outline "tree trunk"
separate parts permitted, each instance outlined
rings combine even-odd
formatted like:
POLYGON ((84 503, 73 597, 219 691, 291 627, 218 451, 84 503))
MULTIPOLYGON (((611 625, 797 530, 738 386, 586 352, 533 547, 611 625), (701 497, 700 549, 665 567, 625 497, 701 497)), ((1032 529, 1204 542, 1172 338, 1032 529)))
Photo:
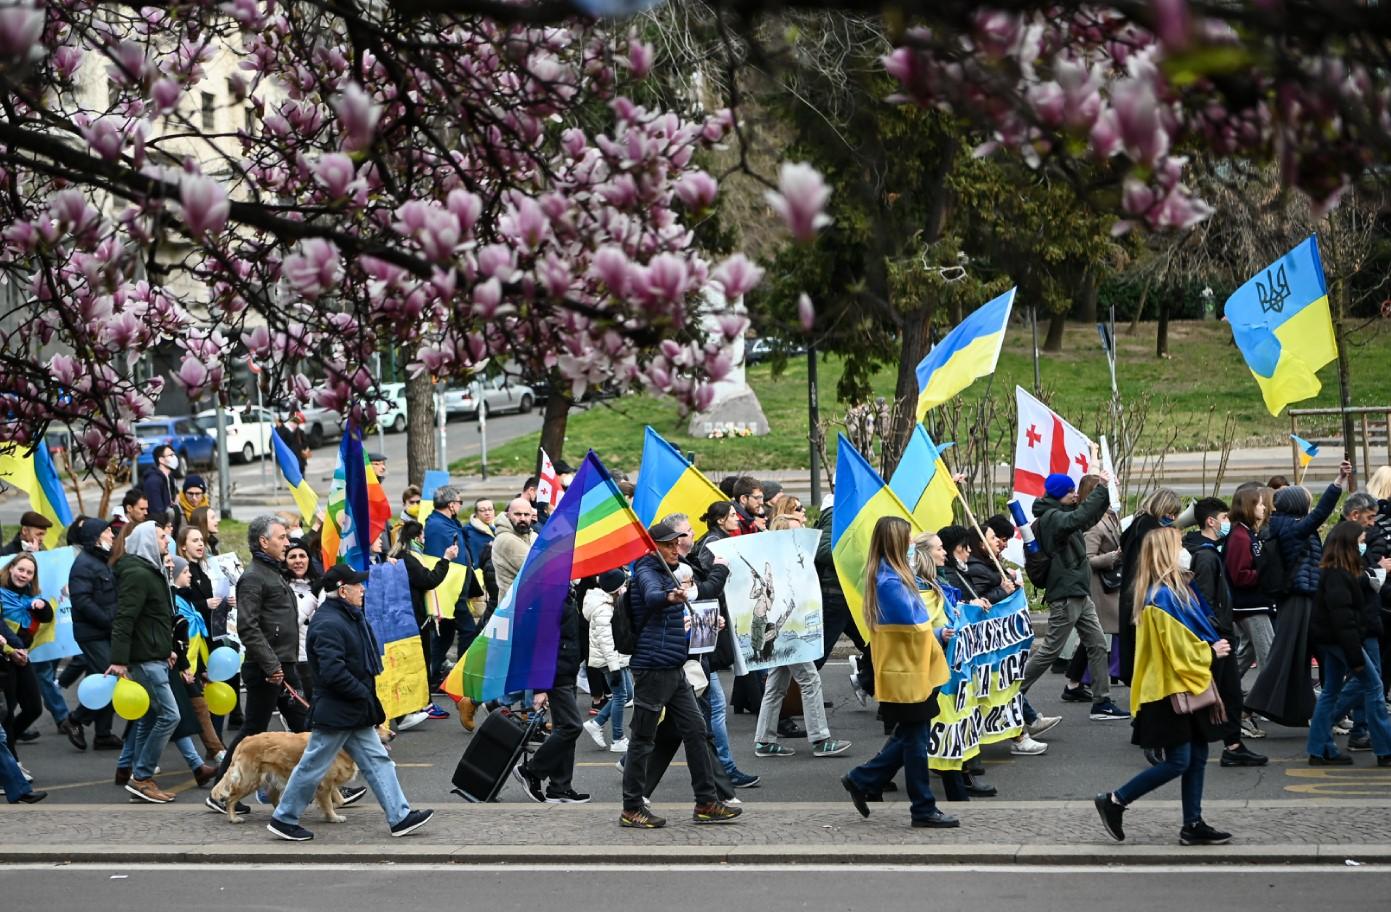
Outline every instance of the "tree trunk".
POLYGON ((407 471, 409 484, 422 485, 425 471, 435 468, 438 464, 437 441, 437 422, 433 382, 429 374, 423 373, 416 377, 408 378, 406 385, 407 409, 407 471))
POLYGON ((546 452, 555 465, 563 460, 563 451, 569 412, 571 403, 568 397, 560 394, 556 391, 561 385, 558 381, 552 383, 553 390, 545 405, 540 445, 546 452))
POLYGON ((1051 315, 1050 317, 1047 335, 1043 347, 1044 352, 1061 352, 1063 348, 1064 336, 1067 320, 1067 312, 1059 312, 1051 315))
POLYGON ((1079 319, 1083 322, 1091 324, 1097 323, 1099 287, 1099 270, 1088 268, 1084 273, 1082 283, 1079 319))
POLYGON ((1146 278, 1136 310, 1128 329, 1128 333, 1132 335, 1135 333, 1143 315, 1153 280, 1153 275, 1146 278))
POLYGON ((915 424, 918 389, 916 366, 927 354, 931 346, 931 321, 934 308, 929 305, 904 313, 901 331, 901 345, 895 399, 897 406, 894 411, 891 432, 883 441, 883 458, 884 478, 892 475, 915 424))
POLYGON ((1161 298, 1159 305, 1156 345, 1156 357, 1161 358, 1169 358, 1168 348, 1169 308, 1167 298, 1161 298))

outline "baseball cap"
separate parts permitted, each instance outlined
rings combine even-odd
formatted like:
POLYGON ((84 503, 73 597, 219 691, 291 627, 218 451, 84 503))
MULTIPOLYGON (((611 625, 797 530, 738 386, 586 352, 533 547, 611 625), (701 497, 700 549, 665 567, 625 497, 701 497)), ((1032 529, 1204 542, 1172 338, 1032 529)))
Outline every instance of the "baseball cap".
POLYGON ((358 571, 346 564, 337 564, 328 570, 321 579, 320 584, 321 590, 327 592, 333 592, 343 585, 357 583, 365 583, 369 577, 368 573, 358 571))
POLYGON ((654 542, 662 543, 669 542, 681 537, 681 533, 669 524, 663 522, 659 522, 648 528, 648 532, 654 542))

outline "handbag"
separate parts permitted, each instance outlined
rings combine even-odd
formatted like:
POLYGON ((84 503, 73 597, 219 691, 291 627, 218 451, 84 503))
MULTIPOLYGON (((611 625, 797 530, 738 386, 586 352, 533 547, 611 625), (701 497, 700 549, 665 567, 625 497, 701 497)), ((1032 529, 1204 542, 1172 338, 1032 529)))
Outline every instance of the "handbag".
POLYGON ((1108 594, 1116 592, 1120 590, 1122 586, 1122 582, 1123 568, 1119 563, 1115 566, 1099 573, 1099 578, 1103 591, 1108 594))
POLYGON ((683 666, 683 672, 686 679, 696 697, 700 697, 710 685, 701 662, 696 659, 688 659, 683 666))
POLYGON ((1224 723, 1227 718, 1225 707, 1217 691, 1214 680, 1204 691, 1197 693, 1181 692, 1169 696, 1171 708, 1178 715, 1190 715, 1204 708, 1209 708, 1211 721, 1216 724, 1224 723))

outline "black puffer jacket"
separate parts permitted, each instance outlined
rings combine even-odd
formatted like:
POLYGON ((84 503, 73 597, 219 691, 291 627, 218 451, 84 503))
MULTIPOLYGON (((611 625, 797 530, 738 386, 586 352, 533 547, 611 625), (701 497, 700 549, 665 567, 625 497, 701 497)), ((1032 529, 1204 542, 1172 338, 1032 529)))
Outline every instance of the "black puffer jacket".
POLYGON ((1314 643, 1341 648, 1350 667, 1356 668, 1362 666, 1363 641, 1370 637, 1376 636, 1380 625, 1379 606, 1369 579, 1365 573, 1354 575, 1340 568, 1326 568, 1321 573, 1310 623, 1310 637, 1314 643))
POLYGON ((96 541, 109 524, 103 520, 91 518, 85 520, 78 531, 77 539, 82 549, 77 556, 70 572, 68 586, 71 604, 74 637, 78 643, 109 641, 117 606, 117 590, 115 572, 108 562, 111 552, 97 546, 96 541))

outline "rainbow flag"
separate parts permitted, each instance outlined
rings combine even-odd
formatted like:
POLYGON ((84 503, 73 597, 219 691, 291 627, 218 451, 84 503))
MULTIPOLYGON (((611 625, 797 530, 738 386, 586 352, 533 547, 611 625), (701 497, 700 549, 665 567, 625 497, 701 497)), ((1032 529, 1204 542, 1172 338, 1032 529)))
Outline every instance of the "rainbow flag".
POLYGON ((46 441, 40 441, 30 453, 24 453, 17 443, 0 449, 0 481, 26 492, 32 509, 50 520, 54 524, 45 534, 44 545, 48 550, 62 546, 67 526, 74 520, 62 483, 59 478, 46 441))
POLYGON ((992 374, 996 367, 1008 324, 1016 289, 1011 289, 975 310, 938 342, 915 369, 920 389, 915 413, 920 422, 929 409, 949 400, 968 387, 975 379, 992 374))
POLYGON ((889 483, 894 493, 910 509, 915 520, 924 530, 937 530, 954 522, 954 503, 960 495, 950 471, 941 457, 948 445, 938 446, 934 444, 924 427, 918 423, 889 483))
POLYGON ((298 458, 286 443, 277 428, 272 431, 271 438, 279 468, 294 498, 307 525, 312 525, 318 508, 318 497, 300 471, 298 458))
POLYGON ((1223 314, 1232 328, 1234 339, 1261 391, 1268 411, 1277 416, 1288 404, 1317 396, 1322 386, 1315 372, 1337 358, 1336 338, 1331 318, 1327 286, 1315 235, 1310 237, 1240 287, 1226 301, 1223 314))
POLYGON ((649 426, 645 430, 645 436, 633 503, 633 511, 644 526, 649 526, 662 517, 675 513, 685 513, 694 523, 706 513, 712 503, 729 499, 682 455, 676 448, 649 426))
POLYGON ((833 561, 853 618, 862 633, 868 638, 868 631, 863 618, 863 597, 870 542, 875 524, 883 516, 898 516, 911 524, 914 535, 921 530, 911 512, 874 469, 844 436, 838 438, 835 493, 831 537, 833 561))
POLYGON ((544 690, 553 686, 563 610, 571 581, 625 565, 656 549, 648 534, 593 451, 589 451, 565 496, 540 530, 512 586, 485 627, 445 681, 444 690, 457 701, 465 697, 479 702, 528 689, 544 690))
POLYGON ((344 433, 340 447, 339 461, 334 473, 322 535, 323 561, 326 568, 340 562, 348 563, 360 571, 368 571, 372 542, 380 536, 391 515, 390 503, 366 458, 359 428, 347 428, 344 433))

